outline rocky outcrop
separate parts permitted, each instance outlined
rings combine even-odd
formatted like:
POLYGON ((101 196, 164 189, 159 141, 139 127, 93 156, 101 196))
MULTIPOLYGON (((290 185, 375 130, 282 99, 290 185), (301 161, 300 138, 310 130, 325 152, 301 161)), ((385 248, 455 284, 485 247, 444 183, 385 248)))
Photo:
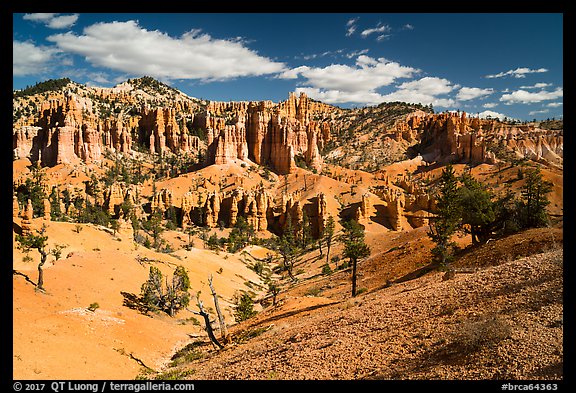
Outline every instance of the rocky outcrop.
POLYGON ((23 211, 21 223, 22 233, 23 237, 30 233, 32 229, 33 209, 32 203, 30 199, 28 199, 27 204, 24 210, 23 211))
POLYGON ((105 190, 104 195, 105 204, 104 205, 110 215, 114 215, 117 211, 119 205, 121 205, 124 201, 124 196, 125 192, 123 186, 119 183, 113 183, 110 187, 105 190))
POLYGON ((15 128, 13 135, 13 159, 19 159, 29 157, 32 162, 36 162, 39 158, 40 146, 40 142, 39 131, 43 128, 34 126, 23 126, 20 128, 15 128))
POLYGON ((281 175, 289 173, 296 167, 295 156, 301 155, 309 167, 321 171, 322 160, 319 152, 330 137, 330 122, 314 120, 312 119, 329 113, 335 109, 327 105, 310 101, 303 92, 298 99, 292 92, 288 100, 275 106, 269 101, 242 103, 234 106, 211 103, 204 115, 199 116, 197 124, 208 131, 208 150, 206 160, 207 164, 223 164, 238 160, 249 159, 260 165, 268 165, 281 175), (227 116, 219 118, 213 115, 227 116))
POLYGON ((401 231, 403 228, 403 224, 404 218, 401 198, 395 198, 388 203, 387 207, 387 211, 389 219, 391 226, 394 231, 401 231))
POLYGON ((366 193, 362 195, 360 205, 356 212, 356 221, 362 224, 366 224, 370 221, 370 217, 372 213, 372 205, 370 201, 370 196, 366 193))
POLYGON ((13 217, 18 217, 20 213, 19 203, 16 195, 14 195, 13 198, 13 217))
POLYGON ((238 214, 240 210, 239 208, 239 204, 242 200, 243 199, 242 190, 238 187, 233 193, 231 197, 230 207, 229 212, 229 225, 230 227, 234 227, 236 225, 237 221, 238 214))
POLYGON ((139 138, 149 149, 150 153, 155 153, 162 154, 168 151, 177 154, 183 152, 187 152, 199 146, 199 140, 197 136, 191 136, 185 122, 176 120, 177 109, 173 107, 163 107, 152 109, 148 107, 144 107, 142 111, 142 116, 138 124, 139 128, 139 138))
POLYGON ((189 191, 182 196, 181 205, 181 224, 184 229, 191 223, 191 219, 190 214, 194 206, 195 206, 194 201, 194 194, 189 191))
POLYGON ((158 210, 163 213, 171 207, 173 206, 173 197, 172 192, 168 189, 163 189, 160 191, 155 193, 152 197, 151 205, 152 213, 158 210))
POLYGON ((305 209, 308 216, 310 227, 311 236, 316 239, 318 239, 324 231, 325 227, 328 217, 326 197, 324 193, 320 193, 312 199, 312 204, 306 205, 307 209, 305 209))
POLYGON ((50 201, 46 198, 44 198, 43 201, 43 219, 49 221, 51 220, 51 206, 50 201))
POLYGON ((130 221, 124 219, 124 218, 120 217, 118 220, 118 233, 123 236, 131 240, 134 236, 134 230, 132 225, 130 221))
POLYGON ((562 165, 563 149, 563 132, 539 129, 527 124, 521 125, 510 124, 488 119, 469 118, 465 112, 449 112, 426 116, 411 124, 416 127, 422 153, 428 155, 428 161, 458 161, 476 164, 481 163, 495 163, 499 158, 497 152, 504 155, 506 150, 519 158, 523 157, 551 165, 562 165))
POLYGON ((220 203, 220 194, 216 191, 209 195, 204 206, 204 224, 210 228, 214 228, 214 227, 218 226, 219 221, 220 203))
POLYGON ((269 194, 263 189, 261 188, 254 191, 249 191, 243 194, 244 215, 248 224, 253 226, 256 231, 263 231, 268 229, 268 211, 271 198, 269 194))

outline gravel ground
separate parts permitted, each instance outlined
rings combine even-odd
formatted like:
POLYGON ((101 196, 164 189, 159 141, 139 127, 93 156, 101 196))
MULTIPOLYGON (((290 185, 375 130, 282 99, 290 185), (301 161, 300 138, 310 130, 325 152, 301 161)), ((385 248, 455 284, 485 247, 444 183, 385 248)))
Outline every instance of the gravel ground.
POLYGON ((221 379, 291 380, 322 379, 442 379, 465 380, 496 379, 520 380, 527 379, 563 379, 563 250, 555 250, 484 268, 474 273, 457 273, 454 279, 443 281, 441 272, 435 272, 416 279, 333 304, 328 304, 286 319, 268 320, 265 326, 268 330, 243 344, 231 346, 220 352, 211 351, 203 358, 188 364, 186 368, 193 371, 189 378, 198 380, 221 379))

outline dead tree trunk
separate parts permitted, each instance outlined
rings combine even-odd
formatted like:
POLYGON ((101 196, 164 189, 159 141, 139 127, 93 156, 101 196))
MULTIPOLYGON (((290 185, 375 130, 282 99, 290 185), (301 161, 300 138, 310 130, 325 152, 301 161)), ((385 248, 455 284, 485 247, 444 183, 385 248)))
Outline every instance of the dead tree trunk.
POLYGON ((218 302, 218 297, 213 285, 213 278, 211 274, 208 280, 211 291, 214 301, 215 308, 218 316, 221 338, 225 344, 230 342, 228 333, 225 321, 218 302))
POLYGON ((42 249, 38 249, 41 255, 41 260, 37 268, 38 268, 38 277, 37 290, 44 292, 45 290, 43 286, 44 278, 43 270, 43 266, 45 263, 47 258, 47 254, 43 247, 42 249))
POLYGON ((205 329, 212 343, 221 349, 225 347, 219 343, 215 336, 212 328, 209 314, 204 310, 202 302, 197 294, 197 304, 200 311, 188 310, 195 314, 203 317, 205 322, 205 329))

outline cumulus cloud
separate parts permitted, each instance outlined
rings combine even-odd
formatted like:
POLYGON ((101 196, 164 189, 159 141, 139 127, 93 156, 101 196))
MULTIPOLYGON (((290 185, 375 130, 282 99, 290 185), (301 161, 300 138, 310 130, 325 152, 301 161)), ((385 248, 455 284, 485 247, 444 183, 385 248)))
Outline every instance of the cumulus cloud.
POLYGON ((486 103, 482 105, 485 108, 493 108, 499 105, 496 103, 486 103))
POLYGON ((433 77, 425 77, 418 80, 402 83, 399 87, 400 90, 406 90, 434 96, 448 93, 461 86, 458 85, 454 85, 448 80, 443 78, 433 77))
POLYGON ((499 118, 497 119, 502 120, 506 117, 511 118, 501 113, 488 110, 481 112, 478 115, 479 118, 485 119, 489 117, 494 118, 499 118))
POLYGON ((462 87, 459 91, 456 97, 458 100, 465 101, 474 99, 486 96, 491 94, 495 91, 490 88, 484 89, 472 87, 473 88, 467 87, 462 87))
POLYGON ((296 93, 304 92, 311 98, 332 104, 352 103, 356 103, 364 105, 375 105, 385 101, 382 95, 373 91, 355 91, 357 92, 334 90, 324 90, 312 87, 296 87, 296 93))
POLYGON ((411 67, 403 66, 395 62, 391 62, 383 58, 375 59, 365 55, 360 55, 356 60, 356 64, 352 66, 340 64, 335 64, 325 67, 316 67, 302 66, 288 70, 280 74, 279 77, 285 79, 294 79, 300 76, 305 77, 308 87, 347 92, 370 92, 380 87, 389 85, 399 78, 407 78, 420 71, 411 67))
POLYGON ((148 75, 166 80, 175 79, 200 79, 205 81, 224 80, 244 76, 257 76, 281 72, 285 69, 284 64, 270 60, 245 47, 239 39, 226 40, 213 38, 207 34, 201 34, 199 30, 193 30, 175 38, 157 30, 151 31, 139 26, 137 22, 132 20, 125 22, 97 23, 83 29, 83 35, 77 35, 72 32, 52 35, 47 38, 62 50, 83 56, 93 65, 102 67, 135 75, 148 75))
POLYGON ((424 78, 420 81, 408 82, 400 85, 401 92, 397 93, 398 97, 391 95, 383 95, 375 90, 391 85, 399 79, 412 77, 421 71, 415 68, 401 65, 383 58, 374 58, 364 55, 358 55, 354 65, 334 64, 324 67, 318 67, 302 66, 284 71, 277 77, 285 79, 292 79, 303 78, 296 91, 305 93, 312 98, 333 104, 352 103, 367 105, 373 105, 388 101, 405 100, 399 98, 401 94, 406 94, 409 102, 420 102, 424 100, 428 103, 433 101, 440 105, 447 102, 428 97, 432 95, 450 91, 455 87, 447 88, 443 82, 438 83, 437 78, 424 78), (415 96, 418 92, 421 96, 415 96))
POLYGON ((61 15, 57 13, 32 13, 23 15, 23 19, 32 21, 42 23, 46 26, 53 29, 61 29, 68 28, 74 25, 78 19, 79 15, 80 14, 61 15))
POLYGON ((527 75, 525 74, 534 73, 541 73, 549 71, 546 68, 532 69, 525 67, 521 67, 514 70, 510 70, 505 72, 501 72, 497 74, 489 75, 484 76, 487 78, 499 78, 507 76, 512 76, 516 78, 523 78, 527 75))
POLYGON ((32 42, 28 41, 24 42, 18 41, 13 41, 13 76, 22 76, 38 74, 46 70, 48 65, 58 51, 56 49, 42 46, 37 46, 32 42))
POLYGON ((398 86, 398 89, 388 94, 382 94, 375 91, 375 89, 353 90, 336 89, 313 87, 301 87, 296 89, 297 92, 304 92, 312 98, 320 100, 324 102, 335 104, 348 103, 356 103, 364 105, 375 105, 385 102, 401 101, 411 103, 432 104, 438 107, 450 107, 456 104, 455 100, 451 98, 442 96, 447 94, 458 88, 458 85, 452 85, 451 82, 445 79, 433 77, 427 77, 417 80, 403 83, 398 86))
POLYGON ((457 103, 454 99, 446 97, 438 97, 447 94, 460 87, 458 84, 454 85, 447 79, 435 77, 425 77, 418 80, 403 83, 399 85, 398 90, 383 96, 385 102, 396 101, 402 101, 412 103, 420 103, 425 105, 432 104, 439 107, 451 107, 457 103))
POLYGON ((518 90, 511 93, 502 95, 501 99, 499 100, 503 102, 508 105, 518 103, 526 104, 535 103, 548 100, 552 100, 563 97, 563 88, 558 88, 553 91, 548 91, 542 90, 539 92, 531 92, 524 90, 518 90))
POLYGON ((403 29, 408 30, 413 30, 414 28, 414 26, 408 23, 409 24, 405 24, 403 27, 403 29))

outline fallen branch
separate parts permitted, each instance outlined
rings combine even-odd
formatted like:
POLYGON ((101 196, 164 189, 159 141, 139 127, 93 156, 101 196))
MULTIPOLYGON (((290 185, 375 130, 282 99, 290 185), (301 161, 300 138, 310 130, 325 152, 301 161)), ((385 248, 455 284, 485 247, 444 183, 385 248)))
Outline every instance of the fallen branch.
POLYGON ((126 353, 126 351, 122 348, 119 349, 115 348, 113 349, 123 355, 125 355, 134 360, 141 366, 152 372, 156 372, 155 370, 145 364, 144 363, 142 360, 136 357, 131 353, 126 353))

